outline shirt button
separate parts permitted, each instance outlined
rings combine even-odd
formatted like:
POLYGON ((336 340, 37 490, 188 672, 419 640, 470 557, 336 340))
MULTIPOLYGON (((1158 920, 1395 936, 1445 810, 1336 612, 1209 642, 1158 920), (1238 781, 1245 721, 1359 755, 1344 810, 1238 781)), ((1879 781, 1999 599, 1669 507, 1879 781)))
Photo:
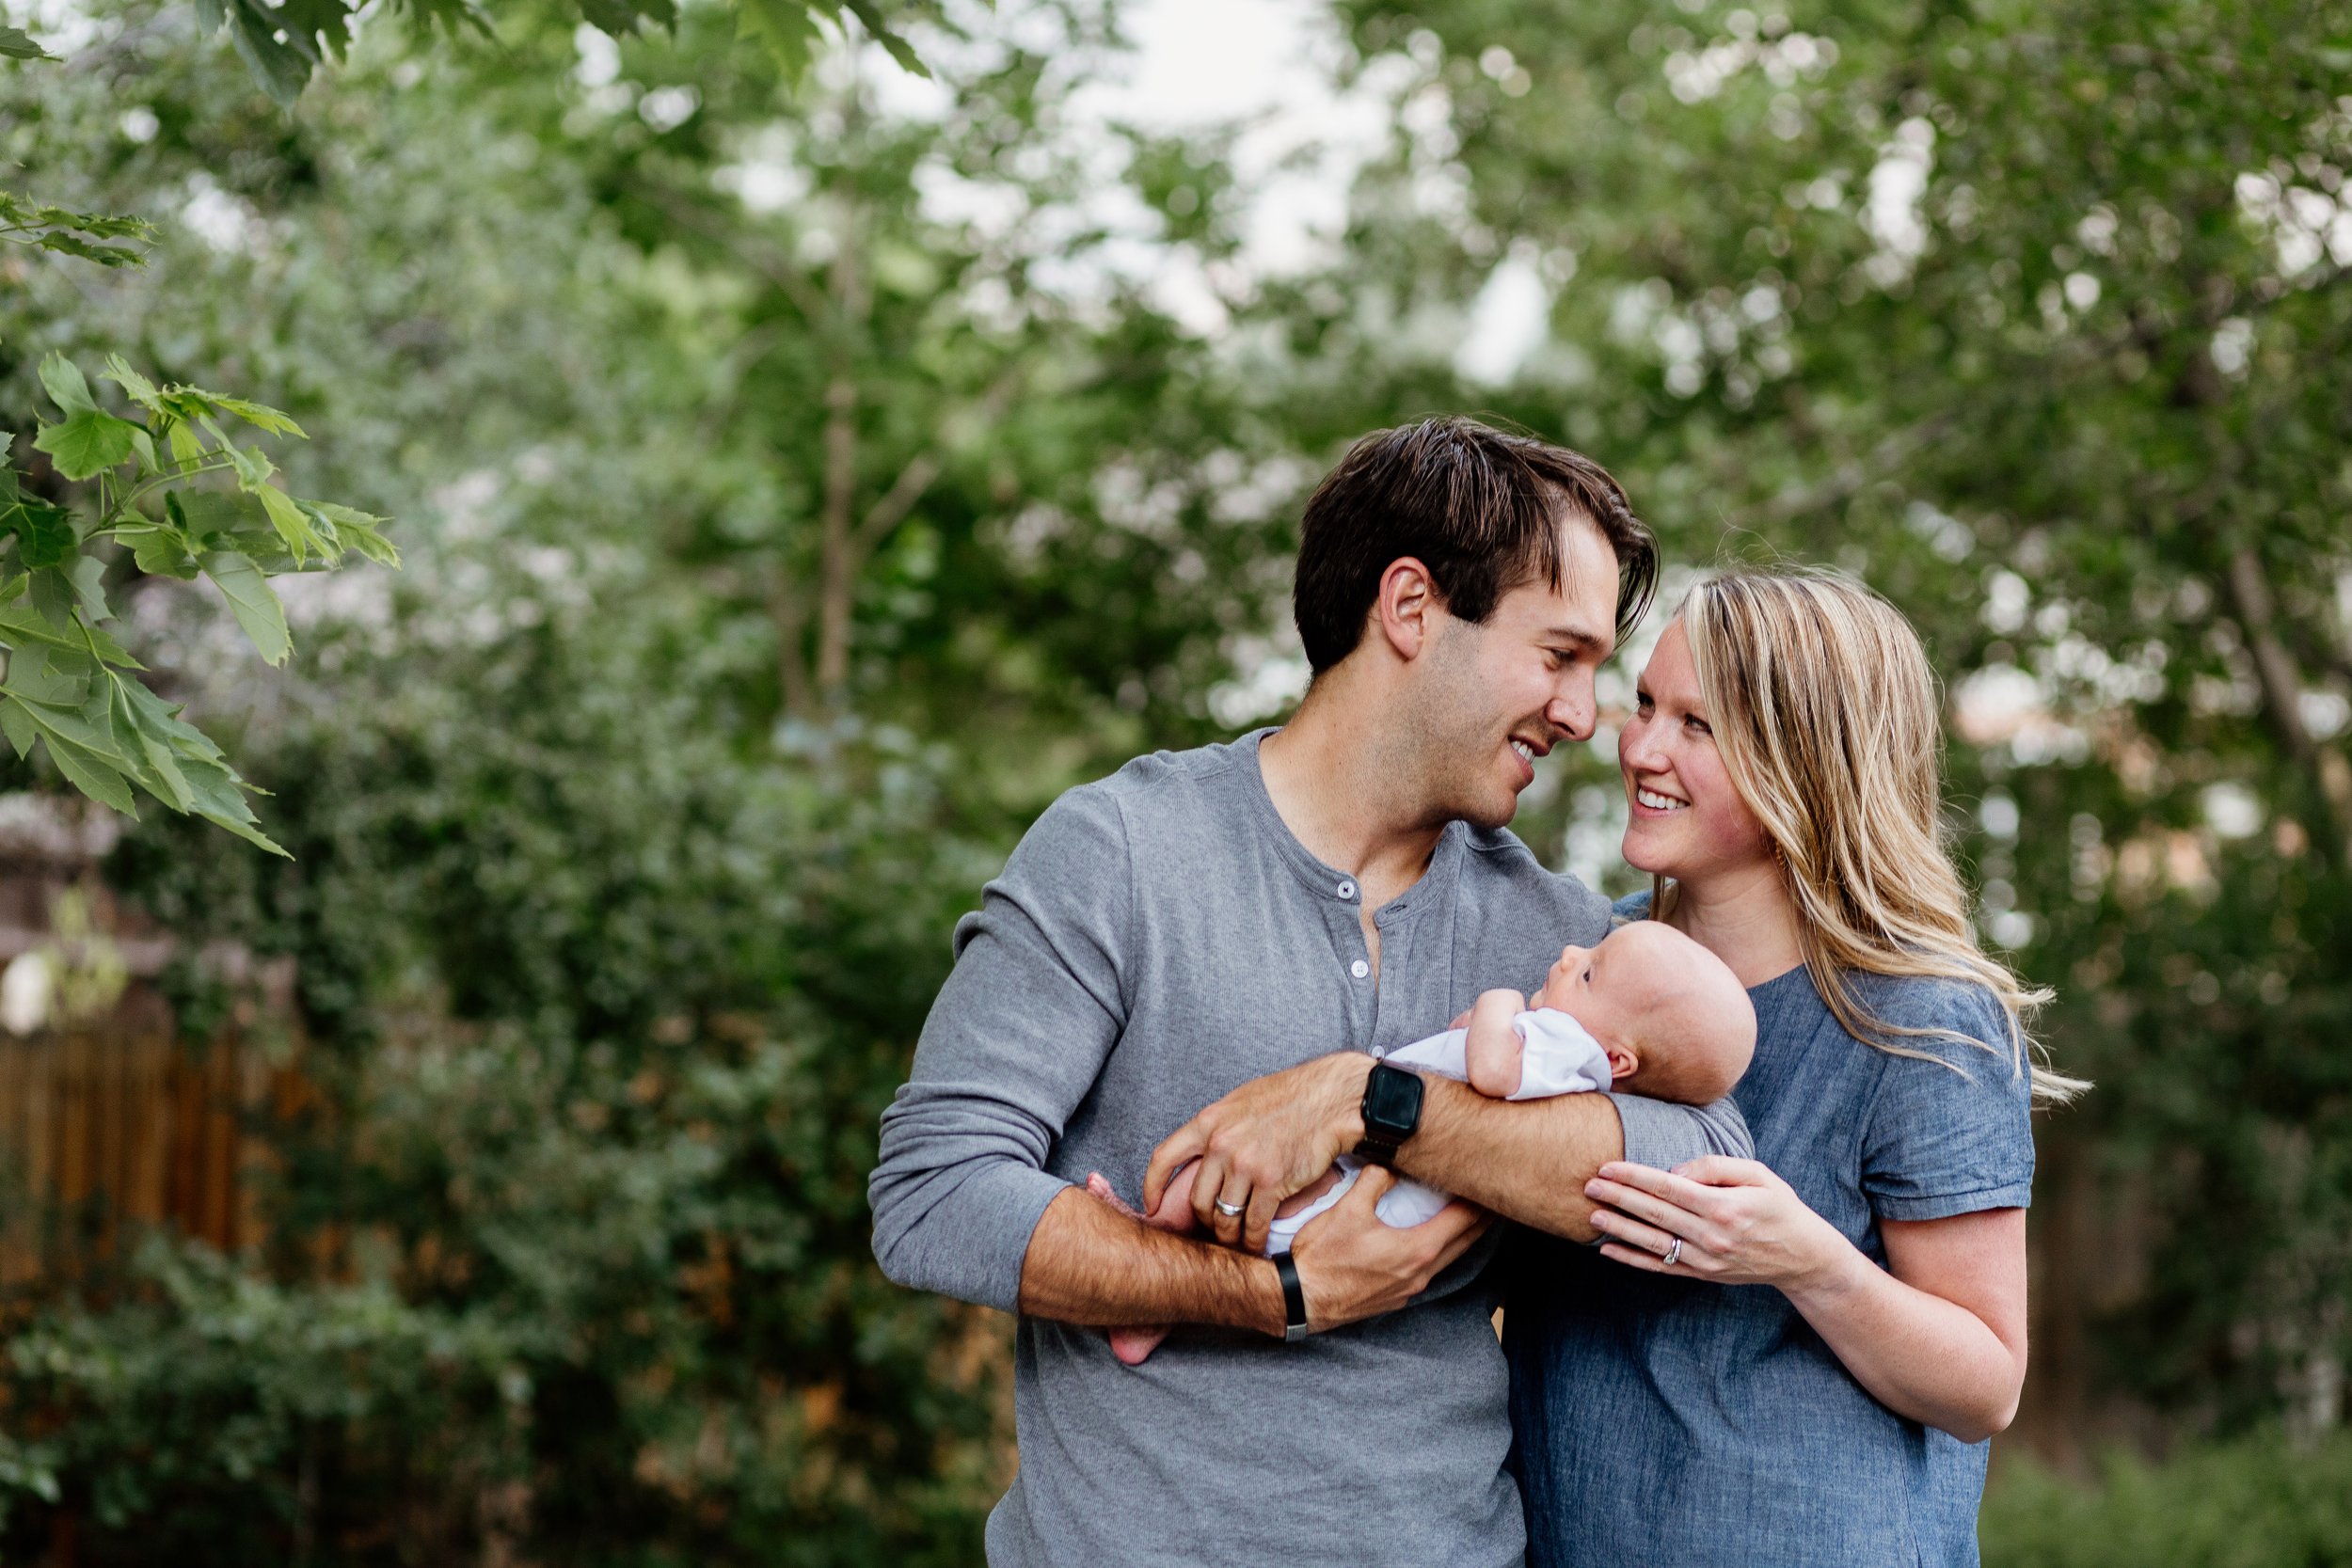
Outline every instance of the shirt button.
POLYGON ((1350 899, 1354 897, 1357 892, 1356 885, 1350 880, 1343 880, 1337 885, 1337 895, 1343 899, 1350 899))
POLYGON ((1351 964, 1350 971, 1354 977, 1360 979, 1366 977, 1369 973, 1369 965, 1364 959, 1358 959, 1351 964))

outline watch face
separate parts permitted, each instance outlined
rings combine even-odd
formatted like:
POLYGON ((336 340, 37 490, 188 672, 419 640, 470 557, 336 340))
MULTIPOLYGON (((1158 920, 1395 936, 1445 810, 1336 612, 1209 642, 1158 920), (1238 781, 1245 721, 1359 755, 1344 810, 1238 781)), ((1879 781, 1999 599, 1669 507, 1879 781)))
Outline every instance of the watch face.
POLYGON ((1423 1093, 1423 1085, 1418 1074, 1384 1065, 1375 1068, 1369 1079, 1362 1113, 1368 1129, 1376 1129, 1403 1137, 1416 1129, 1423 1093))

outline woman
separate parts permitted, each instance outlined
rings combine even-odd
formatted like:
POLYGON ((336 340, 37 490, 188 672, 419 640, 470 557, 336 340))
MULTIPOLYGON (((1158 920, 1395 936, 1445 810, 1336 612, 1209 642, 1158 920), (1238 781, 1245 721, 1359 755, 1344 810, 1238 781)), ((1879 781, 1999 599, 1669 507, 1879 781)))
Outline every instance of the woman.
POLYGON ((1756 1161, 1698 1161, 1677 1175, 1613 1164, 1586 1190, 1603 1208, 1600 1253, 1546 1246, 1515 1290, 1505 1318, 1517 1448, 1534 1565, 1972 1565, 1988 1438, 2013 1417, 2026 1367, 2026 1214, 2033 1160, 2028 1106, 2080 1088, 2029 1062, 2024 1022, 2042 998, 1974 943, 1962 883, 1938 839, 1936 688, 1915 633, 1893 609, 1856 584, 1827 573, 1740 570, 1702 582, 1660 640, 1619 747, 1631 814, 1623 854, 1657 882, 1620 909, 1671 923, 1721 956, 1750 989, 1760 1024, 1755 1062, 1734 1095, 1756 1140, 1756 1161))

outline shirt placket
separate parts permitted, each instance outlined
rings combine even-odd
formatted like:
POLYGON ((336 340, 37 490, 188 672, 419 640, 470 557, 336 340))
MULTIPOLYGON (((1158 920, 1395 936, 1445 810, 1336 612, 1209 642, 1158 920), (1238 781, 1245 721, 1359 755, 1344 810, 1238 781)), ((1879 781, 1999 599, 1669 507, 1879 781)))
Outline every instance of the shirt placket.
POLYGON ((1341 983, 1346 1001, 1349 1049, 1367 1050, 1377 1032, 1379 986, 1372 966, 1370 949, 1360 925, 1361 890, 1352 878, 1340 877, 1327 883, 1324 900, 1334 927, 1335 948, 1342 971, 1341 983))
POLYGON ((1405 982, 1411 956, 1411 927, 1408 920, 1410 894, 1375 911, 1375 923, 1381 935, 1382 961, 1380 982, 1373 999, 1373 1027, 1365 1046, 1375 1057, 1386 1056, 1390 1049, 1389 1038, 1393 1032, 1387 1027, 1387 1020, 1407 1006, 1411 987, 1405 982))

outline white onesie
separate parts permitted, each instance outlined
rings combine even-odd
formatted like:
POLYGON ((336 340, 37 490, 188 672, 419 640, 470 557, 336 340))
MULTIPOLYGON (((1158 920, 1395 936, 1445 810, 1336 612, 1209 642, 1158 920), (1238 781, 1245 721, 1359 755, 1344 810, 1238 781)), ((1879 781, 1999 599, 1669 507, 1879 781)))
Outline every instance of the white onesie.
MULTIPOLYGON (((1523 1042, 1520 1086, 1507 1099, 1520 1101, 1606 1090, 1613 1080, 1605 1051, 1574 1017, 1555 1009, 1543 1008, 1517 1014, 1512 1023, 1523 1042)), ((1455 1028, 1390 1052, 1385 1060, 1392 1065, 1427 1070, 1458 1081, 1467 1081, 1466 1030, 1455 1028)), ((1342 1178, 1306 1208, 1272 1222, 1265 1250, 1267 1257, 1286 1253, 1302 1227, 1338 1203, 1356 1181, 1362 1163, 1343 1154, 1337 1163, 1342 1178)), ((1409 1227, 1432 1218, 1451 1200, 1445 1193, 1402 1178, 1377 1201, 1377 1216, 1391 1227, 1409 1227)))

